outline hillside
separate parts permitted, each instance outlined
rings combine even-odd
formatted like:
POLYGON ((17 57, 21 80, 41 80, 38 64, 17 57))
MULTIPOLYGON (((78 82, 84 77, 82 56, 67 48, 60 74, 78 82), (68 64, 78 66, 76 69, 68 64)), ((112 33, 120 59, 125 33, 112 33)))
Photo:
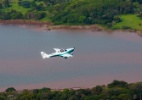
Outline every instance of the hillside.
POLYGON ((131 29, 140 30, 142 29, 141 25, 142 17, 142 1, 140 0, 1 0, 0 3, 0 19, 3 20, 17 19, 28 20, 34 20, 46 22, 51 22, 55 24, 75 25, 83 25, 98 24, 114 29, 131 29), (128 19, 132 19, 130 20, 134 23, 130 25, 131 21, 130 23, 128 19), (125 23, 129 22, 128 23, 128 24, 125 23))

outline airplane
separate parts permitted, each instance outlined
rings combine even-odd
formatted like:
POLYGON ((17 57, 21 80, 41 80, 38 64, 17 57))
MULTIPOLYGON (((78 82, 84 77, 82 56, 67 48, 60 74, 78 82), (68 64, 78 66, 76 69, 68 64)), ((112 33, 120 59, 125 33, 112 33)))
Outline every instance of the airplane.
POLYGON ((62 49, 56 48, 52 48, 56 51, 55 52, 50 54, 46 54, 45 52, 41 51, 41 55, 43 59, 55 57, 60 56, 58 57, 62 57, 66 59, 70 57, 74 57, 73 56, 72 52, 75 50, 75 46, 74 48, 62 49))

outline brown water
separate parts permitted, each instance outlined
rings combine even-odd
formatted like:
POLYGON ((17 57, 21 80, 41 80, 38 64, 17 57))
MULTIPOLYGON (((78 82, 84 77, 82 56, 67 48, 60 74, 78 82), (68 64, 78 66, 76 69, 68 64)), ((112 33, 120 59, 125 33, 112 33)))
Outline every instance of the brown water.
POLYGON ((142 38, 135 33, 118 31, 112 32, 96 32, 81 30, 54 30, 48 31, 31 26, 27 27, 21 26, 4 25, 0 25, 0 91, 4 90, 9 87, 13 86, 17 89, 23 89, 27 88, 29 89, 34 88, 38 88, 47 87, 56 89, 63 88, 79 87, 84 88, 92 87, 99 84, 100 85, 109 83, 116 79, 119 80, 123 80, 129 82, 135 82, 142 81, 142 38), (74 57, 66 60, 62 58, 53 58, 44 60, 41 58, 40 51, 44 51, 48 53, 54 52, 53 47, 60 48, 76 47, 74 53, 74 57))

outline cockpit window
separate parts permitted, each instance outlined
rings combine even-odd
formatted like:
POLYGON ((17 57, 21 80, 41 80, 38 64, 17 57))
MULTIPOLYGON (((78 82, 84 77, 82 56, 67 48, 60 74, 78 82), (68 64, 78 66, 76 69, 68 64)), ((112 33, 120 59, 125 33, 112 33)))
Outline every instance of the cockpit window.
POLYGON ((61 48, 60 52, 64 52, 66 50, 62 49, 61 48))

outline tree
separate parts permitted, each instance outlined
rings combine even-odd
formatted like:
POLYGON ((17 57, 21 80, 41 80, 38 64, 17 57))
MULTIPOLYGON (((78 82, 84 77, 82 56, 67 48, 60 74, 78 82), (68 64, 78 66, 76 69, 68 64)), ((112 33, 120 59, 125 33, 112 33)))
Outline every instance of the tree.
POLYGON ((119 97, 121 100, 129 100, 130 98, 131 97, 127 94, 120 94, 119 97))
POLYGON ((39 92, 50 92, 51 89, 49 88, 43 87, 45 88, 39 89, 39 92))
POLYGON ((32 19, 39 20, 45 17, 46 15, 46 13, 44 12, 32 11, 28 11, 26 15, 27 20, 28 19, 32 19))
POLYGON ((20 1, 19 0, 18 5, 23 7, 26 8, 30 8, 31 4, 31 2, 29 1, 20 1))
POLYGON ((11 19, 10 15, 9 17, 10 13, 8 12, 4 13, 6 12, 2 12, 0 15, 0 19, 5 20, 11 19))
POLYGON ((108 84, 108 88, 112 88, 117 87, 127 88, 128 87, 128 83, 123 81, 114 80, 112 83, 108 84))
POLYGON ((89 96, 85 97, 85 99, 83 100, 101 100, 101 99, 100 95, 92 95, 94 96, 89 96))
POLYGON ((10 5, 10 4, 9 0, 4 0, 3 3, 5 7, 9 7, 10 5))
POLYGON ((4 95, 0 95, 0 100, 6 100, 6 97, 4 95))
POLYGON ((3 7, 2 3, 0 3, 0 9, 4 8, 3 7))
POLYGON ((136 82, 138 83, 133 83, 129 85, 129 87, 130 89, 139 90, 139 91, 142 90, 142 82, 136 82))
POLYGON ((4 91, 7 92, 15 92, 17 90, 15 88, 11 87, 9 88, 8 88, 4 91))
POLYGON ((97 86, 91 89, 92 93, 97 95, 101 94, 103 89, 102 86, 97 86))
POLYGON ((23 18, 23 16, 21 12, 17 12, 16 10, 12 10, 10 13, 11 20, 12 19, 19 19, 23 18))
POLYGON ((79 19, 79 23, 84 23, 84 22, 86 18, 86 16, 80 16, 79 19))
POLYGON ((45 9, 44 5, 42 4, 40 4, 36 6, 36 10, 39 11, 44 11, 45 9))

